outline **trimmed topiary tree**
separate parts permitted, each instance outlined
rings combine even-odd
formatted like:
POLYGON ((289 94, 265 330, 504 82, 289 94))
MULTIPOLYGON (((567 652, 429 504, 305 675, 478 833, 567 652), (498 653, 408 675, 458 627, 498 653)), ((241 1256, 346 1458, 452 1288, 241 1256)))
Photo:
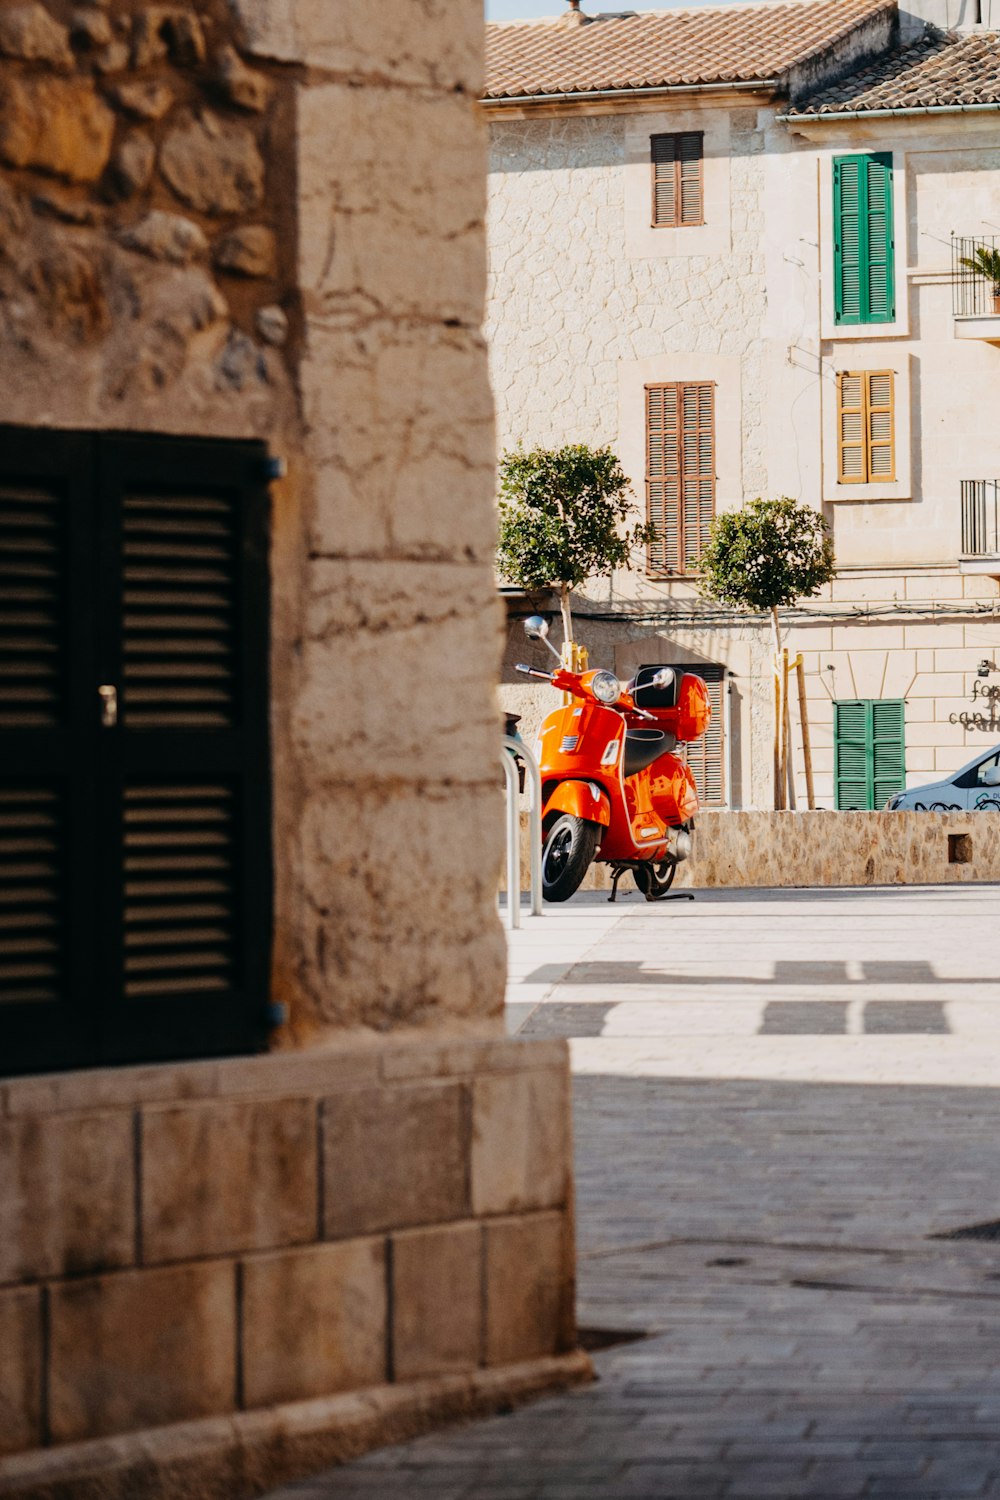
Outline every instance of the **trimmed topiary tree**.
MULTIPOLYGON (((784 806, 784 767, 788 749, 786 664, 782 658, 779 609, 814 595, 836 575, 833 540, 824 518, 813 508, 788 497, 754 500, 740 511, 721 513, 712 524, 709 540, 699 562, 701 591, 710 598, 747 610, 770 614, 775 654, 775 706, 777 729, 775 753, 775 807, 784 806)), ((811 806, 811 767, 806 757, 811 806)), ((806 719, 803 695, 803 726, 806 719)))
POLYGON ((584 445, 569 445, 553 450, 539 448, 504 452, 499 465, 500 487, 498 565, 502 577, 524 588, 558 588, 565 642, 573 641, 570 592, 592 577, 609 575, 618 568, 632 569, 634 549, 651 541, 654 529, 645 523, 627 525, 632 513, 632 489, 618 458, 609 447, 594 449, 584 445))
POLYGON ((754 611, 770 613, 776 656, 781 648, 779 609, 814 595, 835 576, 836 567, 832 537, 824 518, 812 507, 787 497, 776 499, 757 499, 738 511, 721 513, 712 524, 709 540, 699 560, 700 586, 704 594, 721 602, 754 611))

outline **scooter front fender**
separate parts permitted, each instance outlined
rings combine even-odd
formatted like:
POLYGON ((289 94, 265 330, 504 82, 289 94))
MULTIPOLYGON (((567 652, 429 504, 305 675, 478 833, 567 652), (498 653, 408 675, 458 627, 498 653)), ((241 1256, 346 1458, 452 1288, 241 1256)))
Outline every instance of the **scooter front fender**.
POLYGON ((552 813, 570 814, 586 821, 596 822, 605 827, 609 826, 611 818, 610 800, 606 793, 597 783, 580 780, 568 780, 559 783, 546 803, 543 816, 547 817, 552 813))

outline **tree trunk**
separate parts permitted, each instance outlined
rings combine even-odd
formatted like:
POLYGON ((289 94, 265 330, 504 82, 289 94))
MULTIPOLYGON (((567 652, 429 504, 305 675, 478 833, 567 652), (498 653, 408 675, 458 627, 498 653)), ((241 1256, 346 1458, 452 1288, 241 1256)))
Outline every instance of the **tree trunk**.
POLYGON ((573 631, 570 601, 570 587, 566 584, 560 584, 560 604, 564 641, 564 647, 573 641, 573 631))

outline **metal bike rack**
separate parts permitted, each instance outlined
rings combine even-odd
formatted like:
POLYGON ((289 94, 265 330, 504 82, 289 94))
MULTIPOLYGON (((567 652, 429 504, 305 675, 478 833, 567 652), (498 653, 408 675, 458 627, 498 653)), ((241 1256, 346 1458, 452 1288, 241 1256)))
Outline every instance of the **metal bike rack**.
POLYGON ((520 864, 519 781, 515 756, 526 765, 529 797, 529 836, 531 913, 537 917, 543 914, 542 891, 542 790, 540 769, 534 754, 523 742, 504 734, 501 743, 501 757, 506 781, 508 922, 512 930, 520 927, 521 870, 520 864))

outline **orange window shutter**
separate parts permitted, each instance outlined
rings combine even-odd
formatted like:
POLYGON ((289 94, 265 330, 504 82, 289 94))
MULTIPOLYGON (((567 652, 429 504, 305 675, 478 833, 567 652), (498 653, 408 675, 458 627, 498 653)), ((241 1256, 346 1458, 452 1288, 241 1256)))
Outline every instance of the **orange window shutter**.
POLYGON ((867 413, 868 477, 871 482, 882 481, 893 481, 895 476, 894 411, 894 377, 892 371, 870 372, 867 376, 867 413))
POLYGON ((838 375, 837 381, 838 397, 838 482, 843 484, 868 482, 867 393, 867 376, 863 373, 845 372, 838 375))

